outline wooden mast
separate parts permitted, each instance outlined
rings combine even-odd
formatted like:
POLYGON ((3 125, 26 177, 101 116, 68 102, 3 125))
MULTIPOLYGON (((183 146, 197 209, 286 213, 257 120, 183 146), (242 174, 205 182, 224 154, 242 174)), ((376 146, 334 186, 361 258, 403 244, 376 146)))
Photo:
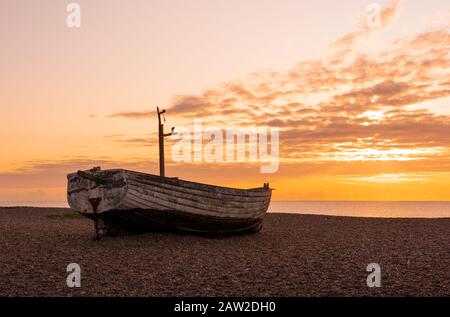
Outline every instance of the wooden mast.
MULTIPOLYGON (((164 124, 161 119, 161 115, 162 115, 167 111, 165 110, 159 110, 159 107, 157 107, 158 121, 159 130, 158 128, 159 143, 159 159, 160 175, 161 177, 165 177, 165 173, 164 154, 164 137, 170 136, 175 134, 174 129, 172 126, 171 133, 164 134, 164 124)), ((164 120, 165 122, 165 119, 163 115, 164 120)))

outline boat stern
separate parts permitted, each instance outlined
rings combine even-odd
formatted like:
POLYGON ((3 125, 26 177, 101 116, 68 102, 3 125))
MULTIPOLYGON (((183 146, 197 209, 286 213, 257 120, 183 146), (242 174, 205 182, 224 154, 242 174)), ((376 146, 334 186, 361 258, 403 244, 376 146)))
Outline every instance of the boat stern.
POLYGON ((67 197, 68 203, 71 208, 83 214, 89 215, 90 214, 99 213, 117 208, 126 195, 127 185, 124 170, 104 170, 103 172, 99 166, 89 170, 68 174, 67 197))

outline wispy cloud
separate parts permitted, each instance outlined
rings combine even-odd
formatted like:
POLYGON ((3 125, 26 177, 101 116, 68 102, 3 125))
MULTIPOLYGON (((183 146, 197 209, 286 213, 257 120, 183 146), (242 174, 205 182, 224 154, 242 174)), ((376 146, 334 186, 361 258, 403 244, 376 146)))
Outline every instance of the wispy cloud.
POLYGON ((368 25, 366 15, 359 23, 359 28, 357 31, 349 33, 335 41, 333 44, 333 46, 338 48, 347 47, 352 45, 359 40, 367 37, 371 35, 372 33, 379 32, 389 27, 394 21, 399 12, 401 0, 392 0, 388 5, 381 9, 380 14, 380 25, 377 27, 375 27, 368 25))
POLYGON ((104 138, 114 142, 129 146, 154 146, 154 147, 158 146, 157 141, 156 142, 158 135, 157 133, 151 133, 147 135, 149 136, 141 137, 132 137, 121 134, 105 135, 104 138))
POLYGON ((131 112, 124 112, 114 113, 108 116, 110 118, 118 118, 137 119, 145 119, 149 118, 153 116, 155 112, 147 111, 135 111, 131 112))

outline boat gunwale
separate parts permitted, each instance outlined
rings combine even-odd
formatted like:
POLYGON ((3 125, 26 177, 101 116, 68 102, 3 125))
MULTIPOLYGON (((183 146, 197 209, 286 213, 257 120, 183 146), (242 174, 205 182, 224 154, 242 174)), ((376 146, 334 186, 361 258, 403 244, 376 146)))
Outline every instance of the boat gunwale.
POLYGON ((273 189, 264 187, 250 188, 249 189, 229 187, 217 185, 202 183, 186 180, 175 177, 170 177, 164 176, 164 177, 157 175, 140 172, 128 170, 122 170, 132 174, 137 174, 138 176, 154 178, 166 180, 176 186, 181 186, 175 182, 181 182, 186 183, 192 185, 203 187, 203 188, 194 188, 201 190, 208 190, 207 188, 203 189, 204 187, 209 187, 227 190, 234 190, 246 192, 265 192, 273 189))
MULTIPOLYGON (((189 185, 198 186, 198 188, 192 188, 199 190, 207 191, 211 192, 208 187, 219 189, 234 191, 240 191, 244 193, 265 193, 274 189, 270 188, 261 187, 246 189, 229 187, 217 185, 202 183, 186 180, 174 177, 161 176, 157 175, 140 172, 124 169, 106 169, 100 171, 102 172, 106 171, 113 172, 124 172, 125 181, 127 181, 128 173, 133 175, 158 179, 164 181, 161 183, 168 183, 174 186, 182 186, 176 182, 181 182, 189 185)), ((67 180, 75 176, 80 177, 76 172, 67 174, 67 180)), ((242 195, 231 193, 220 193, 222 194, 238 196, 246 196, 242 195)), ((90 171, 89 169, 85 171, 90 171)))

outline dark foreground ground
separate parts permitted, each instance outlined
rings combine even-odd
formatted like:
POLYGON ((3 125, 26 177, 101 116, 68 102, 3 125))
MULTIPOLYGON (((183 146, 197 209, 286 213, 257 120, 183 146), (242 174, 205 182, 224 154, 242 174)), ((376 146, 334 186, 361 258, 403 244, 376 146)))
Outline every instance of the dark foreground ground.
POLYGON ((121 237, 106 237, 99 241, 93 241, 93 226, 91 221, 79 217, 69 209, 0 208, 0 296, 265 296, 450 296, 450 219, 388 219, 311 216, 287 214, 268 214, 261 233, 219 239, 169 233, 153 233, 121 237), (81 288, 75 289, 66 287, 66 266, 73 261, 81 266, 81 288), (381 288, 368 288, 366 266, 373 262, 381 264, 381 288))

